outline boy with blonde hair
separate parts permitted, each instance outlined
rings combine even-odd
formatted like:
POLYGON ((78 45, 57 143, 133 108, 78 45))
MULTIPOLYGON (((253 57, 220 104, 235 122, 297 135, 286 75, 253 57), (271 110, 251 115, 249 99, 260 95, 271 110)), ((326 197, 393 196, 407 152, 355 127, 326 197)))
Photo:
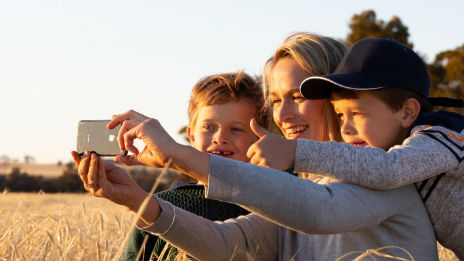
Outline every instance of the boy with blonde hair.
MULTIPOLYGON (((201 79, 193 88, 188 109, 189 122, 187 133, 193 147, 197 150, 240 161, 249 162, 246 153, 249 146, 258 140, 249 127, 250 118, 256 118, 264 125, 266 119, 262 110, 264 100, 258 82, 244 72, 213 75, 201 79)), ((225 220, 250 213, 236 205, 204 198, 205 189, 203 185, 197 184, 175 182, 169 190, 157 193, 156 196, 168 201, 177 206, 195 214, 213 220, 225 220)), ((135 260, 140 247, 144 253, 143 260, 157 260, 165 246, 165 241, 148 233, 135 229, 125 251, 123 260, 135 260), (143 247, 143 242, 145 236, 149 237, 143 247)), ((177 248, 169 247, 165 253, 163 260, 175 260, 178 253, 177 248)))

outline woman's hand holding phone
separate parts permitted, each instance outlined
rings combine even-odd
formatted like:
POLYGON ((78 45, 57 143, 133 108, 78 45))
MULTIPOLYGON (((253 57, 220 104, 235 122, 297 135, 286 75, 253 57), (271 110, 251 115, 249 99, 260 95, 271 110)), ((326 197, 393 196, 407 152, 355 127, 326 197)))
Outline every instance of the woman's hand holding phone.
POLYGON ((86 152, 82 157, 76 151, 72 151, 72 156, 78 169, 78 172, 86 190, 96 197, 103 197, 110 200, 115 203, 126 206, 133 212, 137 212, 145 198, 151 196, 150 205, 141 216, 145 223, 150 224, 159 216, 161 210, 156 200, 139 186, 128 174, 125 170, 109 162, 103 162, 100 157, 93 153, 86 152))
POLYGON ((124 156, 116 156, 115 161, 130 165, 142 164, 157 167, 162 167, 166 165, 176 147, 180 146, 164 129, 157 120, 145 116, 134 111, 131 110, 124 113, 113 116, 107 127, 111 129, 121 124, 121 128, 118 135, 118 141, 121 149, 133 153, 132 155, 124 156), (140 152, 134 145, 134 139, 139 139, 143 141, 145 145, 144 149, 140 152))
POLYGON ((122 150, 127 150, 134 154, 127 156, 116 156, 115 161, 128 165, 143 164, 158 167, 165 167, 171 159, 172 163, 169 167, 173 168, 190 176, 208 185, 208 176, 210 156, 206 153, 201 152, 189 146, 179 144, 169 135, 157 120, 145 116, 130 109, 130 111, 117 115, 113 116, 107 127, 111 129, 121 124, 121 128, 118 136, 118 140, 122 150), (145 147, 140 153, 134 145, 134 139, 139 139, 144 142, 145 147))

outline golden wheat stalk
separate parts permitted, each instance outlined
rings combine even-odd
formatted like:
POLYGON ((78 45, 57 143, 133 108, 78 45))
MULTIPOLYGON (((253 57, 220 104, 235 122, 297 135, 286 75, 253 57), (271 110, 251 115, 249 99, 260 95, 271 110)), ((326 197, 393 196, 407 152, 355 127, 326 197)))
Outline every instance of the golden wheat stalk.
POLYGON ((140 258, 143 252, 145 252, 146 243, 147 243, 149 236, 147 233, 144 237, 144 239, 139 249, 136 257, 135 260, 136 261, 140 260, 140 258))
POLYGON ((16 243, 16 247, 19 247, 27 241, 37 230, 49 220, 50 220, 50 216, 47 216, 43 222, 41 223, 36 227, 21 241, 17 244, 16 243))
POLYGON ((360 254, 354 259, 351 260, 355 261, 361 261, 368 257, 372 260, 376 260, 375 257, 376 256, 382 257, 394 260, 405 261, 415 261, 413 257, 410 253, 410 252, 403 248, 395 246, 386 246, 381 248, 373 249, 369 249, 365 251, 354 251, 347 253, 340 257, 336 259, 336 261, 340 261, 349 256, 355 254, 360 254), (393 256, 382 252, 380 251, 387 250, 388 249, 398 249, 404 252, 409 258, 409 259, 393 256))

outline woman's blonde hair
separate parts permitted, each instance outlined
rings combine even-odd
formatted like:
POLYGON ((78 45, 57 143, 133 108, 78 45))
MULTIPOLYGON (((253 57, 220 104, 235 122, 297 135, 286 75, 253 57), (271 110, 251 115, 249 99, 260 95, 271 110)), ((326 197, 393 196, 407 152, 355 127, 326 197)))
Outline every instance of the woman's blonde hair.
MULTIPOLYGON (((287 37, 282 45, 275 51, 273 56, 266 62, 263 72, 263 85, 262 89, 265 100, 265 108, 268 109, 272 106, 269 97, 269 83, 273 68, 280 59, 285 58, 292 58, 308 75, 323 75, 332 73, 345 55, 347 48, 344 43, 332 38, 310 33, 300 32, 296 32, 287 37)), ((339 127, 332 107, 327 98, 324 110, 324 118, 326 118, 328 130, 322 129, 320 133, 322 134, 328 131, 331 140, 340 140, 339 127)), ((321 128, 324 128, 324 123, 321 128)))

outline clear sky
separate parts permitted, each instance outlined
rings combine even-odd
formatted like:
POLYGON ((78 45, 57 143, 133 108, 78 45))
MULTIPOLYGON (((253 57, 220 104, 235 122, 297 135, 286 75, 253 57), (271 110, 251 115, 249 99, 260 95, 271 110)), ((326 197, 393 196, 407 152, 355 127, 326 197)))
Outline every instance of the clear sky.
POLYGON ((445 1, 391 0, 387 1, 359 0, 345 1, 310 1, 238 0, 232 1, 204 0, 162 1, 80 0, 76 1, 28 0, 0 1, 0 4, 0 149, 0 154, 24 161, 24 155, 33 155, 40 164, 71 161, 69 153, 76 145, 77 121, 84 119, 109 119, 112 115, 132 109, 158 119, 178 141, 182 141, 176 131, 188 122, 186 113, 190 88, 202 76, 242 69, 251 74, 259 74, 265 61, 289 33, 297 31, 307 31, 344 39, 349 30, 348 25, 352 15, 370 9, 375 11, 378 19, 387 21, 397 14, 408 28, 415 49, 431 61, 437 53, 464 44, 462 13, 464 6, 463 0, 445 1))

